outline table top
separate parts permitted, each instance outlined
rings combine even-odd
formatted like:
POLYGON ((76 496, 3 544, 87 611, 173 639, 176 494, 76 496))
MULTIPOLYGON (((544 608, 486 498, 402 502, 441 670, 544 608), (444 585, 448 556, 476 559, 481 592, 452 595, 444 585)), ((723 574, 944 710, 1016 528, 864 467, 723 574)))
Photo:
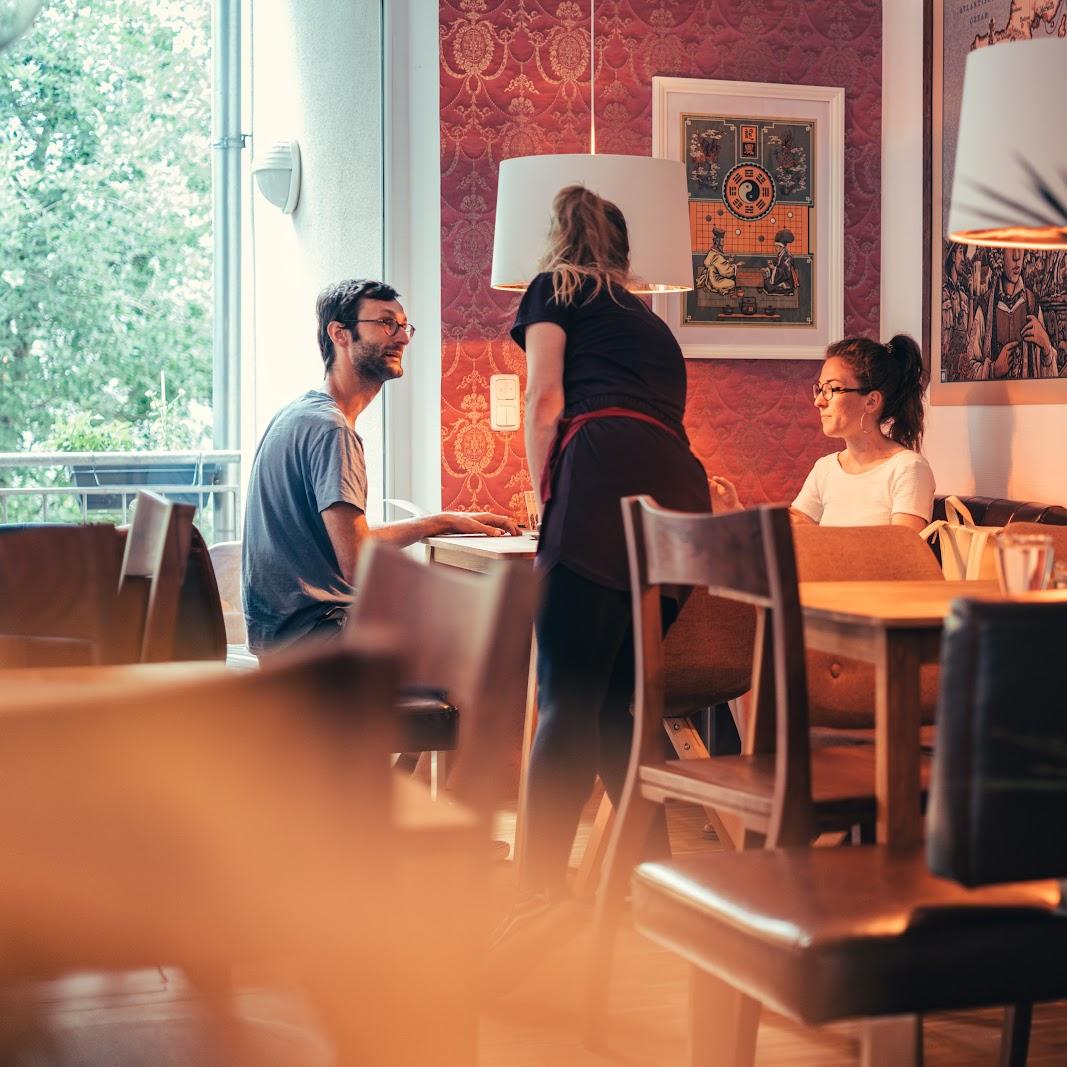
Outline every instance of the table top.
POLYGON ((1008 600, 1023 602, 1067 602, 1067 590, 1052 590, 1008 598, 1001 594, 997 583, 988 581, 929 581, 800 582, 800 601, 806 620, 817 619, 833 622, 893 628, 939 628, 955 598, 1008 600))
POLYGON ((87 666, 0 669, 0 713, 16 708, 23 709, 52 706, 83 694, 90 694, 95 698, 121 697, 132 688, 141 689, 155 685, 163 687, 214 680, 227 674, 226 664, 216 661, 185 661, 180 662, 87 666))
POLYGON ((482 534, 458 534, 435 536, 424 539, 424 543, 434 550, 445 549, 453 553, 462 553, 469 556, 487 559, 531 559, 536 555, 538 540, 525 532, 517 536, 504 535, 494 536, 482 534))

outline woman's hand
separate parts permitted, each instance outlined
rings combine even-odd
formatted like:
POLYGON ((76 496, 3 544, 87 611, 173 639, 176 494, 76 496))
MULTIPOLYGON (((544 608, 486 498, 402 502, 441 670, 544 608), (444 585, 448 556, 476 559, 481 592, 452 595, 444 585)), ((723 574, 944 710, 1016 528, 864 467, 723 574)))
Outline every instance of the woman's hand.
POLYGON ((743 509, 735 487, 727 478, 713 475, 708 478, 712 489, 712 509, 714 513, 724 513, 733 512, 743 509))

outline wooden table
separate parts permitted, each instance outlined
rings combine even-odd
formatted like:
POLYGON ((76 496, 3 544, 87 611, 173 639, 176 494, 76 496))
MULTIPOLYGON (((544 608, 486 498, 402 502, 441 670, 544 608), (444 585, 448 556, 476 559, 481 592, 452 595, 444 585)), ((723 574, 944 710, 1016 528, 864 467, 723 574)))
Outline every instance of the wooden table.
MULTIPOLYGON (((952 601, 961 597, 1003 599, 995 582, 933 580, 912 582, 800 582, 800 592, 806 647, 871 663, 875 669, 875 714, 877 838, 882 844, 905 845, 922 840, 919 775, 920 666, 939 661, 942 626, 952 601)), ((1053 591, 1016 598, 1031 601, 1067 599, 1067 591, 1053 591)))
POLYGON ((469 571, 484 573, 497 561, 533 561, 538 541, 525 533, 519 536, 493 536, 477 534, 465 535, 445 535, 426 538, 423 543, 429 548, 428 561, 438 564, 450 566, 469 571))

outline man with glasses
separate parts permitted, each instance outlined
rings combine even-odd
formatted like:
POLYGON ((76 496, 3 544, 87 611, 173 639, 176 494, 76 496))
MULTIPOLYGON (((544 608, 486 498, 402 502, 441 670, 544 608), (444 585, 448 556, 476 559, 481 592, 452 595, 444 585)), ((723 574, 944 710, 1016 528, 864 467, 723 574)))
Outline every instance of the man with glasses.
POLYGON ((346 280, 324 290, 317 299, 318 343, 325 370, 324 383, 288 404, 271 420, 257 450, 250 478, 243 539, 243 594, 250 649, 259 655, 302 640, 341 632, 361 545, 373 537, 403 548, 427 536, 449 533, 517 534, 517 525, 509 518, 488 513, 449 512, 370 527, 366 518, 367 476, 362 442, 355 428, 358 417, 377 395, 384 382, 403 375, 403 353, 415 332, 391 286, 374 280, 346 280))

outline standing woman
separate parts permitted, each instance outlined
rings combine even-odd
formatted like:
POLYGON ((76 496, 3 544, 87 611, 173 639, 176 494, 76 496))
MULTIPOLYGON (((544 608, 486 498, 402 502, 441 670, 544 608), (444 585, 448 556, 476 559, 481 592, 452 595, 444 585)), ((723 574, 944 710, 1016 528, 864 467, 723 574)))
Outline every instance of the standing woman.
MULTIPOLYGON (((547 253, 520 304, 511 335, 527 356, 525 441, 530 472, 539 493, 543 514, 537 560, 545 581, 545 598, 537 624, 539 716, 528 774, 526 858, 516 917, 545 913, 566 894, 567 863, 580 814, 599 772, 612 801, 618 803, 626 773, 632 734, 631 702, 634 686, 632 623, 628 569, 620 498, 647 493, 665 507, 688 511, 710 510, 707 473, 691 451, 682 422, 686 403, 686 369, 681 351, 668 326, 629 290, 629 247, 626 222, 618 207, 580 186, 570 186, 556 195, 547 253)), ((664 618, 673 620, 678 604, 669 603, 664 618)))
MULTIPOLYGON (((819 381, 811 387, 823 434, 843 441, 844 449, 818 459, 790 508, 795 521, 829 526, 904 525, 919 533, 930 521, 935 489, 934 474, 919 450, 923 434, 925 374, 920 349, 911 337, 900 334, 885 344, 863 337, 847 338, 828 346, 819 381)), ((725 478, 713 476, 716 512, 733 511, 741 506, 734 486, 725 478)))

